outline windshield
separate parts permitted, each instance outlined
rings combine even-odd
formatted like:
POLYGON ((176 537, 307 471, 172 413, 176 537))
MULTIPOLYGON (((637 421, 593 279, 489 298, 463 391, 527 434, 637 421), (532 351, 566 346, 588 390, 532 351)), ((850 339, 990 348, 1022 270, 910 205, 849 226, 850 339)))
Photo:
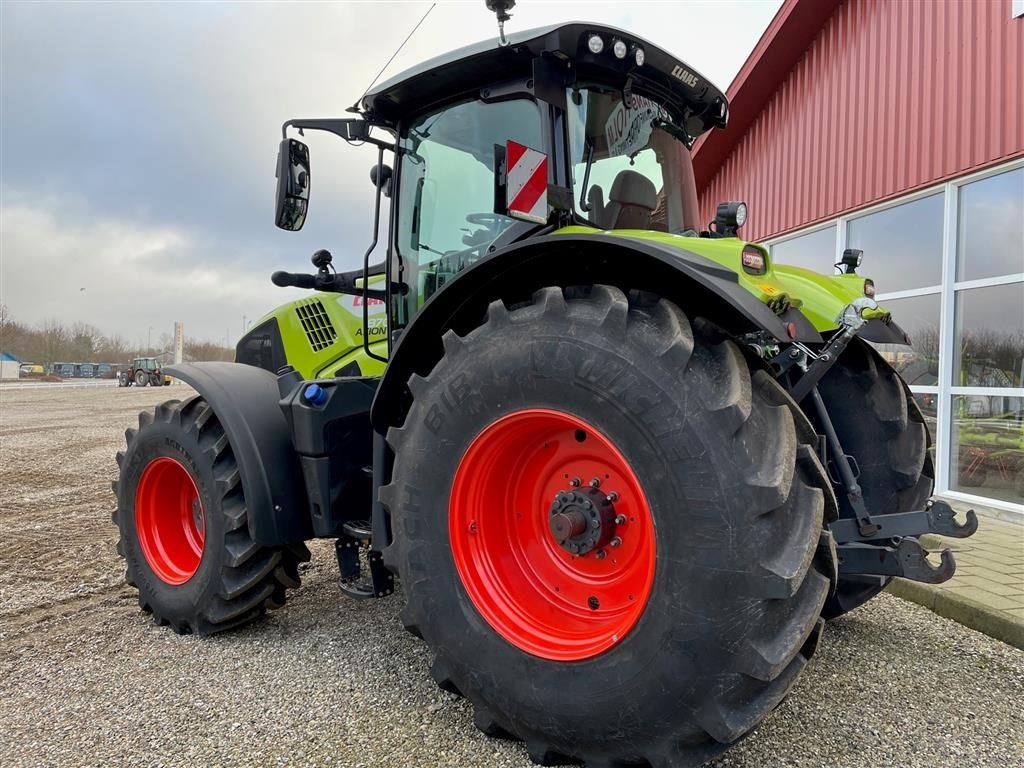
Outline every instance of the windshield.
POLYGON ((620 92, 591 87, 570 89, 568 96, 570 143, 575 207, 579 215, 601 229, 635 229, 664 231, 679 234, 696 234, 699 227, 696 195, 691 160, 683 131, 674 125, 667 111, 650 99, 633 94, 627 107, 620 92))

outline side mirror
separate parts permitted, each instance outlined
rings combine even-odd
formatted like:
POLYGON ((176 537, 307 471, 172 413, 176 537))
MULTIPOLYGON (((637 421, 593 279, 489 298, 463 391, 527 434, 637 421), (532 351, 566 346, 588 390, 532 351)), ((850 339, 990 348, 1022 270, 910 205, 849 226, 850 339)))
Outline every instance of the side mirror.
POLYGON ((277 166, 277 183, 275 223, 277 227, 290 231, 298 231, 303 227, 307 212, 310 187, 310 174, 309 151, 307 145, 294 139, 286 138, 280 142, 277 166))

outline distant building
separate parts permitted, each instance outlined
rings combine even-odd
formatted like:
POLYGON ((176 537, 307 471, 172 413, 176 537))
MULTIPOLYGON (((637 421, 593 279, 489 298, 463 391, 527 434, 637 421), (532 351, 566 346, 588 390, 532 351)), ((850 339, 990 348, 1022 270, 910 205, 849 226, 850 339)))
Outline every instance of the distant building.
POLYGON ((922 358, 914 367, 910 387, 931 424, 936 442, 937 491, 967 500, 980 499, 1024 514, 1024 74, 1024 0, 893 2, 885 0, 786 0, 729 89, 730 127, 705 134, 694 148, 694 167, 704 222, 712 219, 719 200, 747 200, 750 212, 743 236, 768 242, 773 259, 828 272, 847 246, 864 249, 863 274, 874 279, 880 300, 911 335, 922 358))

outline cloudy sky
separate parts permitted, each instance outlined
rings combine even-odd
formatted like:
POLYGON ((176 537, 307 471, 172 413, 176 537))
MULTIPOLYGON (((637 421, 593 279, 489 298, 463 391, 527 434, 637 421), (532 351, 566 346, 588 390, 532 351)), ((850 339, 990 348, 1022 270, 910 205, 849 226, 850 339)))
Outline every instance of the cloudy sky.
MULTIPOLYGON (((324 134, 307 134, 317 184, 304 231, 285 233, 273 227, 274 166, 281 122, 289 118, 343 116, 429 5, 425 2, 46 3, 3 0, 0 4, 0 299, 16 319, 35 324, 48 317, 87 322, 137 341, 154 325, 154 337, 182 319, 189 337, 236 342, 244 314, 250 320, 302 292, 272 287, 268 274, 278 268, 309 272, 308 254, 329 247, 339 269, 356 267, 371 236, 372 188, 367 175, 375 155, 324 134)), ((555 22, 584 19, 623 27, 678 55, 725 90, 779 7, 780 0, 740 2, 549 2, 520 0, 506 29, 519 31, 555 22)), ((495 36, 495 20, 481 1, 439 2, 381 79, 450 49, 495 36)))

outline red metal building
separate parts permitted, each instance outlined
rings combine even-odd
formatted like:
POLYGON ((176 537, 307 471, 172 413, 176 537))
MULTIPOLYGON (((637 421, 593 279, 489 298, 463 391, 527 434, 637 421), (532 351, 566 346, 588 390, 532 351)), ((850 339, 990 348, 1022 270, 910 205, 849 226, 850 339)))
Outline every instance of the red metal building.
POLYGON ((710 221, 719 200, 746 200, 750 212, 741 236, 768 242, 773 259, 827 271, 847 246, 864 249, 863 273, 875 279, 880 300, 912 335, 921 358, 903 371, 936 436, 937 485, 940 493, 1024 513, 1024 79, 1024 0, 786 0, 729 89, 730 127, 704 135, 694 149, 694 166, 703 220, 710 221))

